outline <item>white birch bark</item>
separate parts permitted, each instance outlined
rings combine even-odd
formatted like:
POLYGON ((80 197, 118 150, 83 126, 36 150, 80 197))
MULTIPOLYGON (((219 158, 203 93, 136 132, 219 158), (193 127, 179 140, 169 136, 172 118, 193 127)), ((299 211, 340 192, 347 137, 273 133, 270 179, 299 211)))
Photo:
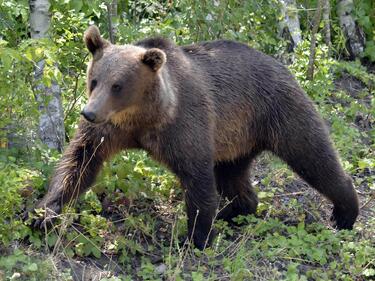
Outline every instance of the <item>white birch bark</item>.
POLYGON ((118 8, 118 4, 117 0, 112 0, 111 2, 107 4, 108 20, 109 30, 109 34, 110 40, 112 44, 115 44, 116 40, 116 36, 118 24, 118 20, 117 16, 118 16, 117 12, 118 8))
POLYGON ((363 53, 364 49, 365 39, 363 32, 355 22, 352 16, 352 13, 354 6, 353 0, 339 0, 337 7, 337 14, 339 18, 341 28, 346 38, 347 42, 347 47, 351 57, 353 59, 359 56, 363 53))
POLYGON ((279 23, 280 31, 283 32, 287 28, 288 32, 289 32, 292 39, 293 49, 300 43, 302 39, 301 34, 300 24, 298 15, 298 11, 296 5, 296 1, 294 0, 279 0, 281 5, 281 11, 280 9, 282 21, 279 23))
POLYGON ((331 9, 329 0, 324 0, 323 3, 322 20, 323 18, 324 27, 323 31, 325 44, 328 46, 329 52, 330 52, 331 47, 331 43, 330 18, 330 13, 331 9))
MULTIPOLYGON (((64 123, 64 116, 63 112, 60 87, 54 81, 50 87, 45 86, 41 80, 42 78, 45 65, 45 60, 40 60, 35 67, 35 82, 36 86, 35 89, 37 93, 37 101, 39 105, 40 118, 39 119, 39 133, 41 141, 50 148, 62 150, 65 136, 64 123)), ((50 16, 49 12, 50 4, 48 0, 29 0, 30 12, 30 22, 31 38, 37 39, 48 38, 48 32, 50 25, 50 16)))

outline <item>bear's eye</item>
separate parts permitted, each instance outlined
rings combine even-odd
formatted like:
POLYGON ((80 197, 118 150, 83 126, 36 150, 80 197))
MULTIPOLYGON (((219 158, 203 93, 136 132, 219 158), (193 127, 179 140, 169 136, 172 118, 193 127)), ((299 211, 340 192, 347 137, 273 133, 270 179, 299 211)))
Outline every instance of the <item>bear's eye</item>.
POLYGON ((115 85, 112 85, 112 91, 117 93, 118 92, 121 90, 121 85, 117 84, 113 84, 115 85))
POLYGON ((90 87, 90 91, 93 91, 97 84, 97 80, 93 79, 91 82, 90 87))

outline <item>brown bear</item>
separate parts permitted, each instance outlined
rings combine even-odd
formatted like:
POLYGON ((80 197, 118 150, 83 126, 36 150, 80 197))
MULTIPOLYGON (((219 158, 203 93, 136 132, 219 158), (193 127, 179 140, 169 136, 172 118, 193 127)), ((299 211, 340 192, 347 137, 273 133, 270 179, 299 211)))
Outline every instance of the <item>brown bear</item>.
POLYGON ((263 151, 270 151, 285 161, 298 175, 332 202, 334 206, 332 217, 338 229, 351 229, 358 215, 358 200, 350 178, 343 170, 330 140, 326 127, 309 99, 286 68, 274 59, 241 43, 224 40, 202 43, 179 47, 169 40, 159 38, 147 39, 132 45, 115 46, 103 39, 97 27, 91 25, 85 33, 84 40, 93 57, 88 67, 87 78, 88 103, 83 109, 78 131, 66 150, 51 181, 48 192, 37 206, 46 209, 46 217, 36 221, 35 226, 45 225, 51 214, 60 212, 63 204, 75 199, 93 183, 104 161, 123 149, 136 148, 145 150, 155 159, 167 166, 180 180, 185 192, 189 236, 197 247, 203 249, 213 238, 212 224, 215 217, 229 220, 238 215, 252 214, 256 211, 258 201, 249 181, 250 166, 255 157, 263 151), (217 215, 219 196, 229 199, 231 203, 217 215))

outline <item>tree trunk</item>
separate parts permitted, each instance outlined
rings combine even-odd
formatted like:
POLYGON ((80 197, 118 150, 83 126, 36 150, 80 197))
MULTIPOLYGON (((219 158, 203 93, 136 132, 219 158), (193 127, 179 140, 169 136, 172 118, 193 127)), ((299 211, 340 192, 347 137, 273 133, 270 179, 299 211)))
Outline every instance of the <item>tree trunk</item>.
POLYGON ((324 29, 323 31, 325 44, 326 44, 328 48, 328 52, 330 53, 331 47, 331 41, 330 22, 330 13, 331 7, 330 9, 330 4, 329 0, 323 0, 323 11, 322 16, 324 24, 324 29))
POLYGON ((322 2, 324 0, 318 0, 317 7, 314 17, 312 30, 311 39, 310 51, 308 67, 307 74, 307 79, 309 80, 313 80, 314 70, 315 55, 316 45, 316 34, 318 30, 321 18, 321 14, 322 2))
POLYGON ((352 11, 354 7, 353 0, 339 0, 337 7, 337 14, 339 18, 341 28, 346 38, 346 45, 350 55, 350 59, 354 59, 362 54, 364 50, 365 41, 365 37, 363 32, 360 27, 356 24, 352 16, 352 11))
POLYGON ((110 4, 109 2, 107 5, 108 19, 108 23, 110 42, 113 44, 115 44, 116 40, 116 36, 118 23, 118 19, 117 15, 118 5, 117 0, 112 0, 110 4))
POLYGON ((285 38, 290 36, 292 40, 291 49, 293 50, 301 41, 301 32, 299 18, 295 0, 280 0, 281 10, 280 9, 282 19, 279 25, 281 36, 285 38))
MULTIPOLYGON (((37 101, 39 105, 40 118, 39 121, 39 133, 41 141, 50 148, 57 149, 61 151, 63 147, 65 131, 64 128, 64 120, 60 87, 54 81, 50 87, 45 86, 41 80, 42 78, 45 65, 45 60, 42 60, 36 63, 34 78, 35 76, 35 90, 37 94, 37 101)), ((30 22, 31 38, 37 39, 48 38, 48 32, 50 25, 50 16, 49 12, 50 4, 48 0, 29 0, 30 12, 30 22)))

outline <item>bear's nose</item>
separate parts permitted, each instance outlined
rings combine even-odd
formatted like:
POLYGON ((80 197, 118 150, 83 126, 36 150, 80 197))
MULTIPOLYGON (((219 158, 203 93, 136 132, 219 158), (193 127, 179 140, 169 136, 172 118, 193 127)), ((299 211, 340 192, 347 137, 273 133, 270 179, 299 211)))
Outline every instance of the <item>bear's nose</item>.
POLYGON ((94 113, 90 111, 86 111, 84 108, 81 113, 87 121, 92 122, 94 122, 96 118, 96 117, 95 113, 94 113))

